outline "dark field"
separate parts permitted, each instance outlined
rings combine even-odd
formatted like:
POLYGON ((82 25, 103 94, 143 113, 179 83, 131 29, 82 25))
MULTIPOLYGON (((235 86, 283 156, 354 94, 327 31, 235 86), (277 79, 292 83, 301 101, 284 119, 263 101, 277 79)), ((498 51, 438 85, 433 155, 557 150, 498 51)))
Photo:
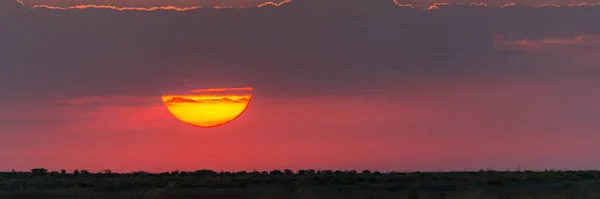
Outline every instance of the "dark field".
POLYGON ((0 173, 0 198, 115 198, 165 198, 184 199, 188 198, 209 199, 296 199, 305 198, 342 199, 359 198, 376 199, 457 198, 496 198, 500 199, 515 198, 538 198, 542 199, 567 198, 600 198, 600 171, 512 171, 508 172, 492 171, 464 172, 413 172, 409 173, 395 172, 385 173, 365 171, 329 171, 302 170, 295 172, 290 170, 263 172, 216 172, 208 170, 189 172, 176 171, 155 174, 143 172, 120 174, 106 170, 98 173, 83 171, 65 172, 49 172, 44 169, 32 169, 32 172, 8 172, 0 173))

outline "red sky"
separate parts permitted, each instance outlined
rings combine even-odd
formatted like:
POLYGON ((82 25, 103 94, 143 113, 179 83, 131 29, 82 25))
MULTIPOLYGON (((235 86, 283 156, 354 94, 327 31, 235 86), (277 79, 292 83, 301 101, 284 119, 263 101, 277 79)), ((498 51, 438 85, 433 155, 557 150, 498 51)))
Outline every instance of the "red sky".
MULTIPOLYGON (((600 109, 599 79, 600 27, 590 23, 600 18, 599 7, 487 9, 454 7, 437 12, 396 9, 386 0, 379 4, 348 0, 344 8, 330 1, 306 0, 291 7, 274 9, 196 10, 188 12, 118 12, 100 9, 70 11, 27 9, 13 3, 0 2, 0 43, 0 150, 1 169, 27 170, 34 167, 123 171, 142 170, 151 171, 211 169, 218 170, 241 170, 286 168, 408 170, 517 169, 582 169, 595 168, 600 162, 594 158, 598 149, 600 109), (175 119, 162 104, 161 95, 196 89, 253 87, 252 101, 243 115, 231 123, 212 129, 195 128, 175 119)), ((38 1, 25 4, 44 3, 60 6, 76 1, 38 1)), ((543 1, 522 1, 521 3, 538 4, 543 1)))
POLYGON ((595 140, 599 138, 591 123, 566 121, 570 115, 600 110, 572 110, 568 107, 556 109, 570 103, 587 103, 600 100, 600 94, 584 101, 569 99, 567 95, 581 95, 580 90, 568 90, 572 86, 585 87, 585 82, 578 85, 564 85, 549 89, 538 83, 506 83, 482 82, 476 86, 456 84, 441 86, 419 85, 417 90, 396 89, 390 94, 370 94, 362 96, 330 96, 287 98, 264 98, 257 95, 245 114, 232 123, 216 128, 208 129, 196 128, 183 123, 172 117, 161 103, 159 97, 132 97, 106 98, 99 104, 88 103, 57 106, 14 107, 20 114, 2 117, 3 120, 23 120, 40 121, 29 125, 4 129, 12 131, 0 141, 0 158, 14 160, 4 163, 5 168, 30 168, 42 166, 53 169, 67 168, 112 169, 116 171, 147 170, 154 171, 206 168, 218 170, 241 170, 287 168, 299 169, 304 168, 404 170, 452 170, 490 168, 500 169, 513 168, 548 168, 586 167, 595 163, 593 159, 578 157, 594 155, 595 140), (122 101, 130 101, 138 105, 124 105, 122 101), (51 118, 54 122, 42 122, 51 118), (564 93, 558 97, 554 93, 564 93))

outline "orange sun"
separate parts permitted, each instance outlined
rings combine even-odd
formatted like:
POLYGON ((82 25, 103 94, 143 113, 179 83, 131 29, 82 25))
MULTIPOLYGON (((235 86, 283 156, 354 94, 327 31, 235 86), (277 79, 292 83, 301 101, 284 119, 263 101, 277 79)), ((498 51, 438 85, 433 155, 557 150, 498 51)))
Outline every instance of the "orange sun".
POLYGON ((175 117, 184 122, 197 127, 216 127, 231 122, 242 114, 246 109, 251 99, 251 94, 252 88, 246 87, 248 88, 224 88, 206 89, 192 90, 187 94, 166 94, 162 96, 162 100, 167 108, 175 117))

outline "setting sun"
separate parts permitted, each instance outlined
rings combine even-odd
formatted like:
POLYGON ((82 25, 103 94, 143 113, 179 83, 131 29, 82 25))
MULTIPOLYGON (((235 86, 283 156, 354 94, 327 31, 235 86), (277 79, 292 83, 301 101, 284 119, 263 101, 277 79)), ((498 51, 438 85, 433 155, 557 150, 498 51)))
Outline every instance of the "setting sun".
POLYGON ((161 97, 167 108, 175 117, 184 122, 197 127, 216 127, 231 122, 244 112, 248 105, 251 99, 251 94, 252 88, 218 88, 214 89, 206 89, 192 90, 190 94, 166 94, 161 97), (234 91, 238 91, 238 93, 230 93, 234 91), (239 91, 243 91, 246 93, 239 93, 239 91))

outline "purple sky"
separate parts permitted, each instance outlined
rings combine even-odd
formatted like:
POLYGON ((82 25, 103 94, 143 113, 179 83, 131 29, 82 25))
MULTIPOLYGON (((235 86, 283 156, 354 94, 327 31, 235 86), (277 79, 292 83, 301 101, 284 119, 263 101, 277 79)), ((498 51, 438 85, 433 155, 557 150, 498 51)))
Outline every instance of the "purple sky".
MULTIPOLYGON (((160 171, 179 169, 241 170, 287 168, 411 170, 513 169, 522 168, 535 169, 556 168, 581 169, 598 168, 600 161, 593 158, 600 147, 596 142, 600 137, 600 57, 600 26, 593 25, 600 17, 600 7, 514 8, 453 7, 430 11, 397 7, 387 1, 349 1, 343 6, 331 1, 297 0, 278 8, 202 9, 185 12, 158 11, 154 12, 118 11, 103 9, 68 10, 29 9, 11 1, 0 2, 0 110, 0 169, 29 169, 34 167, 126 171, 137 170, 160 171), (161 94, 199 88, 242 87, 254 87, 253 99, 247 111, 233 123, 211 129, 194 128, 173 118, 161 103, 161 94)), ((65 1, 54 1, 52 5, 62 5, 65 1)))

